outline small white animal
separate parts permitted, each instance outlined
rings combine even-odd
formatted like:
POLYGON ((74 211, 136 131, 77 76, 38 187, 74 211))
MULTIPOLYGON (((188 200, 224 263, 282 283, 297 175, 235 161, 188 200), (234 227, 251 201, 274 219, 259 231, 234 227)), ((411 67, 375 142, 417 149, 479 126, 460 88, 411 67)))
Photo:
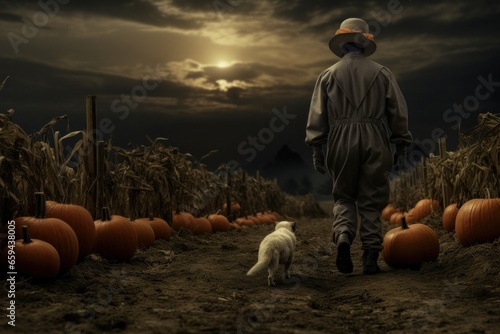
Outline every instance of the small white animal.
POLYGON ((260 243, 258 255, 258 262, 247 272, 247 276, 253 275, 268 267, 268 286, 275 285, 274 276, 278 268, 279 264, 284 264, 284 270, 285 278, 290 279, 289 269, 292 263, 296 244, 296 238, 294 233, 296 228, 296 222, 282 221, 275 225, 275 230, 264 238, 260 243))

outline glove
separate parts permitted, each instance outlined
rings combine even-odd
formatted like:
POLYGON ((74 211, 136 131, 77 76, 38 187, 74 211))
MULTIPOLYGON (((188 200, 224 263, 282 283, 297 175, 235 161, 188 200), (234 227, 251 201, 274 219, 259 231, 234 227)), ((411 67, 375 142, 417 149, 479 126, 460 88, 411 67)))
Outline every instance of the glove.
POLYGON ((326 171, 325 166, 325 159, 323 151, 321 147, 313 147, 313 164, 316 171, 324 175, 326 171))
POLYGON ((394 161, 395 171, 401 171, 405 166, 407 154, 407 150, 405 146, 403 145, 396 145, 396 149, 394 157, 394 161))

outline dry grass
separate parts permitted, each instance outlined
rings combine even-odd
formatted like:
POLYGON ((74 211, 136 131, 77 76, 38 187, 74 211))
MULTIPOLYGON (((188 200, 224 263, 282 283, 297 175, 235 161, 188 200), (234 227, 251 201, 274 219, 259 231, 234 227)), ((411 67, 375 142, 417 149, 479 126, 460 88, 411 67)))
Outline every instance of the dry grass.
POLYGON ((444 207, 452 202, 460 205, 473 198, 500 197, 500 118, 498 114, 487 113, 478 115, 478 124, 470 131, 460 134, 460 143, 457 152, 446 152, 441 156, 428 158, 414 169, 402 174, 391 182, 391 201, 401 208, 411 208, 419 199, 426 198, 438 199, 444 207))

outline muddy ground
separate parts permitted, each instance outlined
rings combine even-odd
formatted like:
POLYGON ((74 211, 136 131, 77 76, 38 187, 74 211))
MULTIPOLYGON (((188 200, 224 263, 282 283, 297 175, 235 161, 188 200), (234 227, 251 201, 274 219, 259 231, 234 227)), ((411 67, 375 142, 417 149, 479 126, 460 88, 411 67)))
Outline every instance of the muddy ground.
MULTIPOLYGON (((63 277, 45 283, 18 276, 16 287, 16 328, 9 326, 4 314, 0 329, 1 333, 98 333, 113 332, 136 333, 432 333, 500 333, 500 241, 466 248, 459 245, 452 233, 444 233, 438 218, 429 218, 425 222, 433 227, 439 236, 441 251, 437 262, 425 264, 419 271, 390 269, 380 258, 381 274, 368 276, 362 274, 360 242, 358 238, 352 248, 355 267, 353 274, 340 274, 335 267, 336 250, 330 243, 330 219, 313 219, 299 218, 298 222, 296 259, 291 269, 292 277, 289 281, 279 281, 275 287, 268 287, 266 272, 254 277, 246 277, 245 272, 256 262, 258 246, 262 238, 272 231, 272 225, 244 228, 214 235, 194 236, 185 231, 173 236, 169 242, 159 241, 151 249, 138 252, 130 262, 112 263, 91 254, 63 277)), ((2 305, 5 315, 7 288, 4 274, 2 305)))

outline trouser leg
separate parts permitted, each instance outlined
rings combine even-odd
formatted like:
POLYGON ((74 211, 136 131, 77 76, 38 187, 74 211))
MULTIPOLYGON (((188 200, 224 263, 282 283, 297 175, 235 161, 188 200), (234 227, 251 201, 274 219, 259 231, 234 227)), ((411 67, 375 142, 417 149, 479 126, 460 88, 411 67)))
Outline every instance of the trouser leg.
POLYGON ((382 231, 382 223, 380 217, 381 211, 388 201, 389 195, 389 184, 387 178, 388 174, 375 174, 369 175, 361 173, 358 191, 358 209, 361 221, 359 232, 363 250, 370 250, 381 251, 383 238, 382 231))
POLYGON ((357 221, 357 215, 356 204, 354 200, 346 199, 340 199, 336 200, 333 208, 333 242, 336 247, 340 235, 345 233, 349 238, 349 242, 351 245, 356 235, 357 221))

